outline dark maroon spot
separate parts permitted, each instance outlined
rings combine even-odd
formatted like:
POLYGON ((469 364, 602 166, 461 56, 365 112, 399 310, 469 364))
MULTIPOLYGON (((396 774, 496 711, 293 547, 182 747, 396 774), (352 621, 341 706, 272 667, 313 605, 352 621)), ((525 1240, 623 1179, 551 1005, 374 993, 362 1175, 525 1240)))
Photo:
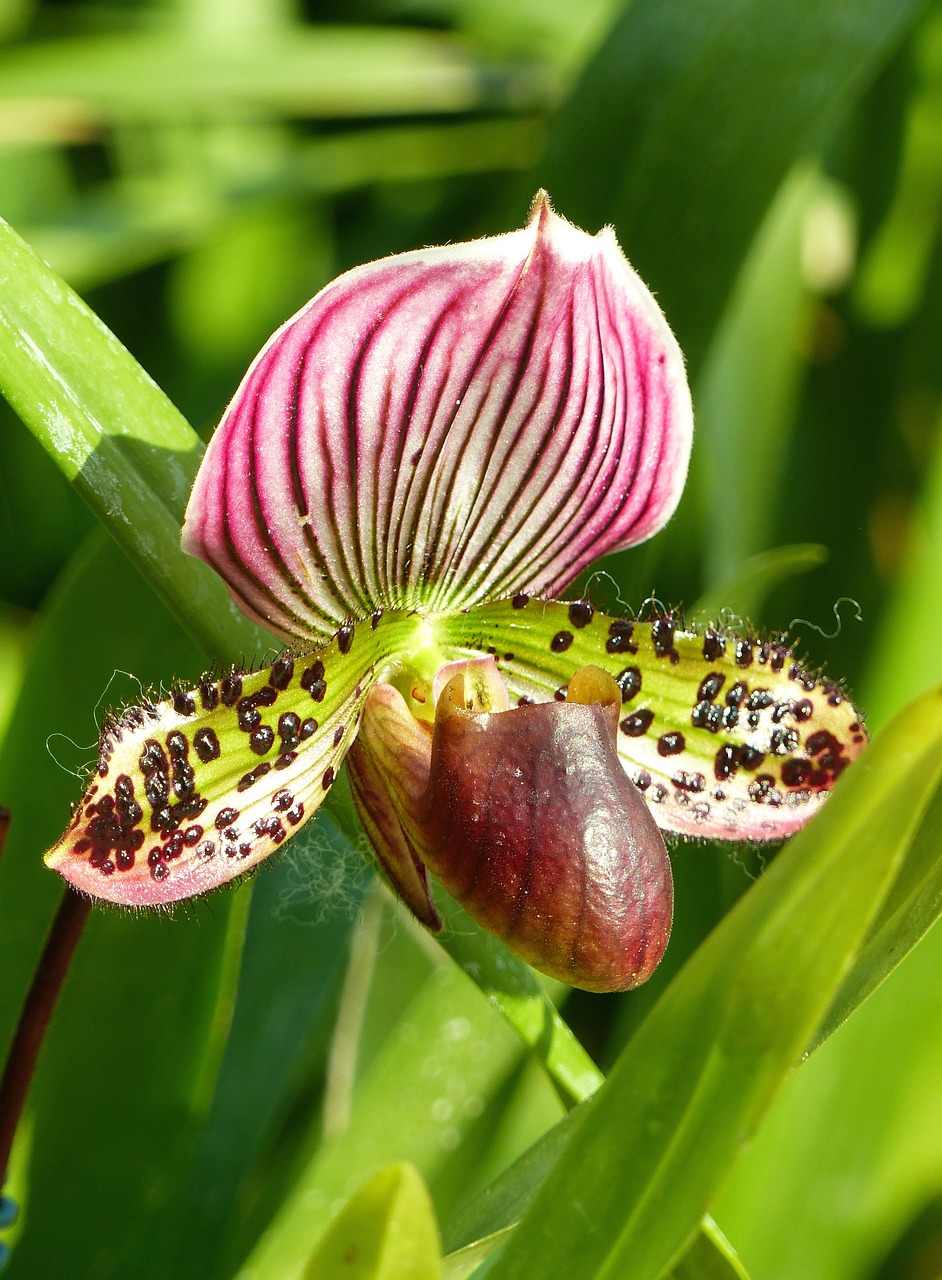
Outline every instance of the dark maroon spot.
POLYGON ((698 701, 704 700, 712 702, 720 692, 725 682, 725 676, 719 672, 710 672, 701 680, 698 690, 698 701))
POLYGON ((351 648, 354 636, 354 625, 351 620, 343 624, 338 631, 336 637, 338 648, 341 654, 347 654, 351 648))
POLYGON ((304 804, 299 802, 296 806, 287 812, 286 816, 288 821, 293 825, 300 823, 304 816, 304 804))
POLYGON ((133 868, 135 861, 135 857, 133 852, 127 849, 119 849, 116 854, 115 859, 116 868, 120 871, 126 871, 133 868))
POLYGON ((665 757, 681 753, 685 747, 685 739, 683 733, 672 731, 661 736, 658 741, 657 747, 659 755, 665 757))
POLYGON ((581 629, 590 624, 594 616, 594 608, 588 601, 582 600, 570 603, 568 609, 569 621, 574 628, 581 629))
POLYGON ((826 730, 820 730, 810 736, 805 745, 807 751, 810 756, 816 756, 826 751, 840 754, 841 744, 834 734, 826 730))
POLYGON ((777 728, 771 733, 769 751, 774 755, 790 755, 798 745, 798 735, 793 729, 777 728))
POLYGON ((73 853, 78 854, 83 854, 89 851, 93 846, 93 841, 87 837, 82 837, 74 842, 72 849, 73 853))
POLYGON ((774 704, 775 698, 768 689, 762 688, 757 688, 750 693, 746 703, 746 708, 750 711, 754 712, 763 710, 774 704))
POLYGON ((624 653, 638 653, 638 645, 632 640, 634 625, 632 621, 623 618, 613 620, 609 626, 609 633, 606 643, 606 651, 611 654, 624 653))
POLYGON ((661 657, 671 656, 673 651, 675 629, 672 617, 657 618, 652 624, 651 631, 653 645, 656 656, 661 657))
POLYGON ((534 699, 526 695, 519 695, 517 705, 522 706, 534 705, 534 699))
POLYGON ((203 677, 199 683, 199 689, 202 706, 206 710, 213 710, 218 706, 219 700, 219 689, 215 683, 203 677))
POLYGON ((280 717, 278 723, 278 733, 281 739, 283 749, 290 749, 298 745, 301 723, 300 718, 295 712, 285 712, 280 717))
POLYGON ((691 727, 705 729, 712 733, 717 733, 723 725, 723 708, 705 700, 698 703, 691 714, 691 727))
POLYGON ((737 762, 741 768, 747 771, 753 771, 760 767, 764 761, 766 755, 747 743, 739 747, 737 751, 737 762))
POLYGON ((523 592, 519 592, 513 596, 511 603, 513 608, 517 610, 524 608, 528 603, 530 598, 529 595, 523 592))
POLYGON ((714 662, 725 654, 725 639, 713 629, 709 629, 704 633, 702 651, 704 659, 709 662, 714 662))
POLYGON ((371 615, 370 622, 371 620, 371 629, 376 630, 383 615, 383 610, 378 607, 371 615))
POLYGON ((554 700, 559 701, 565 701, 568 693, 568 686, 564 686, 558 687, 554 694, 554 700))
POLYGON ((271 768, 271 764, 267 762, 262 762, 253 770, 245 774, 240 780, 236 788, 239 793, 243 792, 251 787, 269 772, 271 768))
POLYGON ((250 733, 261 724, 261 714, 250 697, 239 699, 237 715, 239 728, 244 732, 250 733))
POLYGON ((570 631, 562 630, 554 635, 550 643, 550 648, 553 653, 560 653, 566 651, 571 645, 573 641, 573 635, 570 631))
POLYGON ((257 836, 270 838, 275 844, 279 844, 285 839, 286 833, 280 819, 273 816, 267 816, 259 819, 252 825, 257 836))
POLYGON ((313 664, 305 669, 302 673, 300 681, 301 687, 306 690, 310 690, 311 686, 324 679, 325 671, 324 663, 320 659, 316 659, 313 664))
POLYGON ((215 853, 216 846, 213 840, 205 840, 200 844, 196 850, 196 855, 203 859, 211 858, 215 853))
POLYGON ((652 781, 651 776, 646 770, 639 770, 634 777, 634 784, 643 792, 650 786, 652 781))
POLYGON ((160 847, 154 847, 149 851, 147 859, 148 863, 151 867, 156 865, 162 861, 162 851, 160 847))
MULTIPOLYGON (((512 652, 506 652, 503 656, 505 662, 512 662, 515 658, 515 654, 512 652)), ((359 697, 361 692, 358 686, 356 692, 356 696, 359 697)))
POLYGON ((324 790, 328 790, 333 783, 335 775, 333 767, 329 766, 325 771, 322 780, 322 786, 324 790))
POLYGON ((269 726, 263 725, 250 735, 249 746, 254 753, 260 755, 265 755, 271 750, 274 744, 274 732, 269 726))
POLYGON ((188 754, 188 741, 184 734, 178 730, 174 730, 167 734, 166 740, 168 749, 172 760, 184 760, 188 754))
POLYGON ((333 735, 333 746, 335 747, 339 745, 343 738, 345 730, 345 726, 343 724, 339 724, 336 728, 333 735))
POLYGON ((742 703, 748 691, 747 687, 742 681, 736 681, 726 693, 725 702, 730 707, 738 708, 742 703))
POLYGON ((690 793, 699 793, 704 789, 705 781, 704 777, 701 773, 695 772, 691 773, 685 772, 678 772, 672 776, 671 780, 674 786, 679 790, 690 793))
POLYGON ((185 799, 193 794, 195 785, 195 776, 193 768, 184 760, 174 760, 173 765, 173 789, 176 796, 180 799, 185 799))
POLYGON ((769 665, 774 672, 779 673, 783 668, 788 656, 788 651, 785 647, 779 646, 771 650, 769 665))
POLYGON ((299 736, 301 741, 306 741, 316 733, 318 728, 318 721, 312 718, 308 718, 302 723, 299 736))
POLYGON ((204 833, 202 826, 197 824, 189 826, 183 833, 183 838, 184 844, 190 847, 194 846, 201 840, 204 833))
POLYGON ((205 727, 196 731, 194 735, 194 747, 201 762, 207 763, 220 757, 220 743, 214 730, 210 727, 205 727))
POLYGON ((195 710, 195 705, 192 697, 186 691, 178 690, 172 694, 172 704, 175 712, 182 716, 188 716, 193 714, 195 710))
POLYGON ((151 867, 150 872, 152 878, 156 881, 162 881, 169 875, 169 868, 163 862, 159 862, 151 867))
POLYGON ((654 719, 654 712, 645 708, 631 713, 620 722, 620 728, 628 737, 639 737, 644 735, 650 727, 654 719))
POLYGON ((792 713, 795 719, 801 722, 807 721, 813 714, 813 705, 811 701, 807 699, 801 699, 792 709, 792 713))
POLYGON ((752 643, 744 639, 737 640, 735 651, 735 660, 737 665, 741 668, 749 667, 754 662, 754 652, 752 643))
POLYGON ((164 860, 170 860, 181 856, 184 846, 183 833, 175 830, 165 842, 163 853, 164 860))
POLYGON ((215 822, 216 829, 222 830, 230 826, 237 821, 240 815, 240 811, 232 807, 228 807, 221 810, 216 817, 215 822))
POLYGON ((296 751, 288 751, 280 754, 274 762, 274 768, 278 770, 282 770, 288 767, 297 757, 296 751))
POLYGON ((632 700, 640 691, 642 687, 642 676, 638 667, 627 667, 615 679, 621 691, 623 704, 632 700))
POLYGON ((230 707, 235 706, 241 696, 242 690, 242 677, 233 671, 225 676, 220 683, 220 693, 223 704, 230 707))
POLYGON ((272 805, 275 810, 280 811, 287 811, 294 803, 292 794, 286 787, 273 795, 272 800, 272 805))
POLYGON ((784 761, 781 770, 782 781, 789 787, 801 787, 807 782, 813 770, 810 761, 797 757, 784 761))
POLYGON ((728 706, 723 709, 722 714, 722 726, 729 732, 738 725, 739 719, 739 711, 737 706, 728 706))
POLYGON ((294 673, 294 660, 288 656, 281 656, 273 663, 269 673, 269 683, 277 690, 283 691, 288 688, 294 673))

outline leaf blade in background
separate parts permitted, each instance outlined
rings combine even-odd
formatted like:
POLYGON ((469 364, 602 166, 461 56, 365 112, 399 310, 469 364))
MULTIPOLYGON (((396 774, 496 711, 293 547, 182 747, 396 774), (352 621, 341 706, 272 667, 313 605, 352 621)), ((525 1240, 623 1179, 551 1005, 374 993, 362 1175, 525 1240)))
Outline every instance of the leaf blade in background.
POLYGON ((480 1126, 487 1121, 487 1105, 520 1059, 522 1050, 516 1037, 462 972, 446 964, 424 983, 374 1061, 358 1089, 350 1125, 344 1133, 314 1153, 276 1217, 238 1273, 245 1280, 296 1280, 303 1272, 304 1262, 331 1219, 331 1207, 339 1197, 349 1196, 367 1172, 385 1162, 405 1159, 416 1165, 427 1183, 440 1212, 464 1192, 464 1170, 480 1126))
POLYGON ((433 1205, 418 1170, 406 1161, 381 1168, 354 1194, 331 1224, 305 1268, 302 1280, 433 1280, 439 1280, 442 1271, 438 1232, 433 1205))
POLYGON ((299 24, 283 31, 219 34, 159 32, 78 36, 68 40, 21 46, 0 53, 0 122, 5 105, 13 117, 22 99, 57 99, 73 111, 76 123, 88 128, 105 122, 166 119, 181 115, 220 119, 278 114, 333 118, 463 112, 485 109, 546 107, 558 92, 551 75, 542 67, 488 64, 472 53, 462 41, 446 34, 377 27, 312 26, 299 24))
POLYGON ((118 542, 190 630, 216 656, 235 659, 241 651, 254 655, 268 646, 263 633, 237 612, 219 578, 208 567, 183 554, 179 546, 179 529, 189 485, 203 451, 198 437, 130 354, 97 318, 6 224, 0 223, 0 273, 5 281, 0 310, 0 389, 118 542))

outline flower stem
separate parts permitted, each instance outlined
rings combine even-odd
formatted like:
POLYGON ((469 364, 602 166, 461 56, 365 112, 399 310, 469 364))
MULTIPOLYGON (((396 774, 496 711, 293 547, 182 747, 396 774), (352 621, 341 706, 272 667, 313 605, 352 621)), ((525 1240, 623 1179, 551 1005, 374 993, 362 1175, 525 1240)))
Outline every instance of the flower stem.
MULTIPOLYGON (((21 1013, 0 1081, 0 1187, 5 1182, 11 1149, 49 1021, 89 912, 91 902, 67 888, 55 916, 21 1013)), ((10 816, 4 810, 0 815, 0 853, 5 837, 10 816)))

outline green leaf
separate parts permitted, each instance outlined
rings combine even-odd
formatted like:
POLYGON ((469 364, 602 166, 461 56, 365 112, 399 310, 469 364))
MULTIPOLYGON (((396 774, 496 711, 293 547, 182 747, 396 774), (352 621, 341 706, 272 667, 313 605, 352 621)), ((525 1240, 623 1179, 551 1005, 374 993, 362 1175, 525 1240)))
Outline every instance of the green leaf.
POLYGON ((508 1227, 445 1256, 442 1262, 442 1280, 468 1280, 486 1260, 490 1258, 512 1234, 514 1227, 508 1227))
POLYGON ((216 574, 179 550, 179 530, 186 498, 203 449, 197 436, 130 354, 86 306, 4 222, 0 221, 0 276, 5 281, 0 307, 0 390, 163 599, 207 650, 222 658, 260 652, 269 646, 264 633, 239 614, 216 574))
POLYGON ((691 619, 729 619, 729 625, 738 629, 740 620, 755 617, 761 609, 767 594, 781 582, 810 571, 825 562, 828 556, 827 547, 810 543, 779 547, 748 558, 718 581, 713 582, 699 598, 690 613, 691 619))
POLYGON ((466 1181, 479 1143, 488 1126, 488 1104, 520 1059, 520 1042, 463 974, 450 965, 438 970, 420 989, 359 1085, 348 1130, 316 1151, 298 1176, 297 1183, 239 1273, 242 1280, 298 1280, 312 1247, 330 1221, 332 1204, 350 1192, 370 1169, 394 1159, 414 1162, 428 1184, 440 1214, 467 1194, 466 1181))
POLYGON ((303 1280, 436 1280, 442 1275, 441 1258, 435 1214, 427 1189, 417 1169, 407 1162, 398 1162, 379 1170, 359 1189, 341 1211, 312 1255, 303 1273, 303 1280))
POLYGON ((507 949, 501 940, 481 928, 455 903, 439 890, 434 896, 446 926, 437 939, 441 946, 486 995, 541 1063, 567 1107, 587 1099, 601 1084, 604 1077, 562 1017, 533 969, 507 949))
POLYGON ((885 898, 942 771, 942 698, 934 692, 913 705, 879 736, 818 817, 788 847, 687 964, 622 1055, 607 1082, 587 1106, 565 1150, 491 1274, 494 1280, 519 1280, 562 1272, 576 1280, 632 1274, 633 1280, 653 1279, 681 1256, 727 1172, 811 1038, 885 898))
POLYGON ((546 156, 536 169, 534 182, 547 188, 561 211, 579 225, 592 228, 614 219, 621 241, 638 272, 655 290, 693 370, 697 371, 746 252, 774 194, 796 160, 821 143, 827 131, 867 85, 925 7, 925 0, 798 0, 771 8, 764 0, 635 0, 623 13, 557 119, 546 156))
POLYGON ((671 1270, 667 1280, 749 1280, 747 1273, 732 1247, 712 1219, 707 1219, 701 1231, 689 1248, 671 1270))
POLYGON ((227 30, 224 41, 214 33, 145 32, 79 37, 64 41, 36 43, 5 51, 0 58, 0 76, 12 115, 17 97, 64 99, 74 120, 87 128, 90 122, 203 117, 215 120, 274 111, 293 116, 349 117, 461 112, 506 106, 545 106, 555 93, 551 79, 539 68, 482 64, 461 42, 442 34, 374 27, 293 27, 284 30, 241 34, 227 30))
POLYGON ((305 848, 291 850, 254 881, 243 935, 233 940, 233 959, 238 971, 221 999, 229 1002, 230 1018, 225 1009, 215 1028, 222 1053, 217 1074, 206 1071, 207 1109, 189 1163, 178 1179, 173 1199, 149 1238, 143 1238, 132 1272, 139 1277, 206 1280, 210 1259, 230 1258, 245 1236, 244 1202, 250 1185, 261 1176, 276 1199, 277 1180, 264 1162, 291 1117, 292 1130, 299 1128, 298 1113, 326 1059, 350 945, 368 875, 339 877, 359 856, 324 815, 317 823, 317 844, 300 839, 305 848), (323 878, 338 877, 332 894, 318 894, 312 880, 321 864, 323 878), (298 878, 310 858, 312 883, 303 891, 298 878))

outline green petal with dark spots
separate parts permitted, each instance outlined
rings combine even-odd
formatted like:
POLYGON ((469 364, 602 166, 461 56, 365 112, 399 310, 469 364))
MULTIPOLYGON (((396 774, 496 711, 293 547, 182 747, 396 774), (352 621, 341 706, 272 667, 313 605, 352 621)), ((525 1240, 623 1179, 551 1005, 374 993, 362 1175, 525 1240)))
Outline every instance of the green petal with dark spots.
POLYGON ((408 653, 422 624, 412 616, 393 614, 342 627, 330 644, 304 655, 283 654, 272 666, 255 673, 204 677, 195 688, 179 689, 170 700, 133 706, 111 720, 102 733, 98 766, 65 834, 47 855, 46 862, 81 892, 129 906, 157 905, 202 894, 248 870, 270 854, 312 816, 325 797, 357 731, 364 700, 380 669, 388 668, 393 654, 408 653))
POLYGON ((436 622, 441 644, 470 654, 492 653, 516 702, 564 699, 569 676, 579 667, 595 663, 611 673, 623 691, 617 750, 630 779, 641 789, 662 829, 706 838, 772 840, 790 835, 818 809, 841 772, 867 743, 858 712, 839 686, 806 670, 783 643, 739 637, 718 630, 684 631, 668 616, 643 622, 603 615, 586 602, 546 602, 520 595, 436 622))

